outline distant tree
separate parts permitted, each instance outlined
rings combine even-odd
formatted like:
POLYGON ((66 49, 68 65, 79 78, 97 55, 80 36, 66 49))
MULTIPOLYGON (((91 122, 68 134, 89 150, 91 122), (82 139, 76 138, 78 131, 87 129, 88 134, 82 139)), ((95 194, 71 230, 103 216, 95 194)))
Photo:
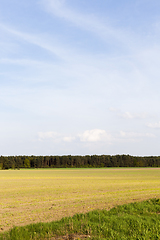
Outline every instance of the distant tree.
POLYGON ((60 157, 59 156, 55 156, 55 167, 58 167, 59 169, 60 165, 60 157))
POLYGON ((41 163, 41 167, 44 167, 44 157, 42 156, 39 157, 41 163))
POLYGON ((0 170, 4 169, 3 168, 3 163, 0 163, 0 170))
POLYGON ((49 156, 45 156, 44 159, 44 166, 45 168, 49 167, 49 159, 50 157, 49 156))
POLYGON ((27 157, 24 161, 24 167, 26 168, 30 168, 30 159, 28 158, 27 157))

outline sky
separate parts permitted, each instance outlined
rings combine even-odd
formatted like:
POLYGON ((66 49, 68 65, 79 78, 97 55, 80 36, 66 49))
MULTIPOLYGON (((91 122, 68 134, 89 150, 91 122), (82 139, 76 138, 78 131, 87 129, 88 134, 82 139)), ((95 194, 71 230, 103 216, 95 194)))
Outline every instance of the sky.
POLYGON ((105 154, 109 155, 126 154, 137 156, 160 156, 160 31, 160 0, 154 0, 63 0, 4 0, 0 0, 0 155, 91 155, 95 154, 100 155, 105 154))

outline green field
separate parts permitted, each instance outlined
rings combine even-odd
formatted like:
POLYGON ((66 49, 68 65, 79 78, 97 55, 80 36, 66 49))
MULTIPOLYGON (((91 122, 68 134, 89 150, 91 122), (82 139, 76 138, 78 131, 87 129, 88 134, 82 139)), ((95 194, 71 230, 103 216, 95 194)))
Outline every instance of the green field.
POLYGON ((72 217, 65 217, 58 221, 54 221, 46 223, 37 223, 19 227, 15 227, 8 231, 0 233, 0 240, 67 240, 124 240, 160 240, 160 199, 151 199, 144 201, 121 205, 111 209, 110 211, 104 210, 94 210, 84 214, 76 214, 72 217))
POLYGON ((41 222, 46 222, 60 219, 66 216, 71 216, 77 213, 84 213, 96 209, 105 209, 109 210, 112 207, 126 203, 135 202, 153 198, 160 198, 160 168, 108 168, 106 169, 48 169, 26 170, 12 170, 0 171, 0 229, 3 231, 15 226, 25 225, 30 223, 41 222))

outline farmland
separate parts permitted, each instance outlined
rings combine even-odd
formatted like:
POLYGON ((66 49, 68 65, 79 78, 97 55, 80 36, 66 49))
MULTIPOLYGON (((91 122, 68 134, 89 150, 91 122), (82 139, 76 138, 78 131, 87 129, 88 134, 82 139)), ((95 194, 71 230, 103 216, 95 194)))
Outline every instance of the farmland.
POLYGON ((54 220, 58 220, 65 216, 71 216, 77 213, 84 213, 96 209, 109 209, 117 205, 154 198, 160 198, 160 168, 123 168, 89 169, 85 169, 50 169, 16 170, 12 170, 0 171, 0 227, 1 231, 7 230, 15 225, 24 225, 37 222, 46 222, 54 220))

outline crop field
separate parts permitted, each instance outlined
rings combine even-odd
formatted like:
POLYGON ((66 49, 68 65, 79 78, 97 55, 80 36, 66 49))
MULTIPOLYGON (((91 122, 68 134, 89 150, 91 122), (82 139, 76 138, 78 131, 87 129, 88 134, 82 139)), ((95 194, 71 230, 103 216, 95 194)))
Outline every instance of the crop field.
POLYGON ((160 168, 123 168, 89 169, 47 169, 25 170, 10 170, 0 171, 0 231, 8 230, 10 228, 14 226, 26 225, 26 224, 38 222, 46 222, 60 219, 65 216, 72 216, 76 213, 84 213, 96 209, 109 209, 115 206, 127 203, 154 198, 160 198, 160 168))

